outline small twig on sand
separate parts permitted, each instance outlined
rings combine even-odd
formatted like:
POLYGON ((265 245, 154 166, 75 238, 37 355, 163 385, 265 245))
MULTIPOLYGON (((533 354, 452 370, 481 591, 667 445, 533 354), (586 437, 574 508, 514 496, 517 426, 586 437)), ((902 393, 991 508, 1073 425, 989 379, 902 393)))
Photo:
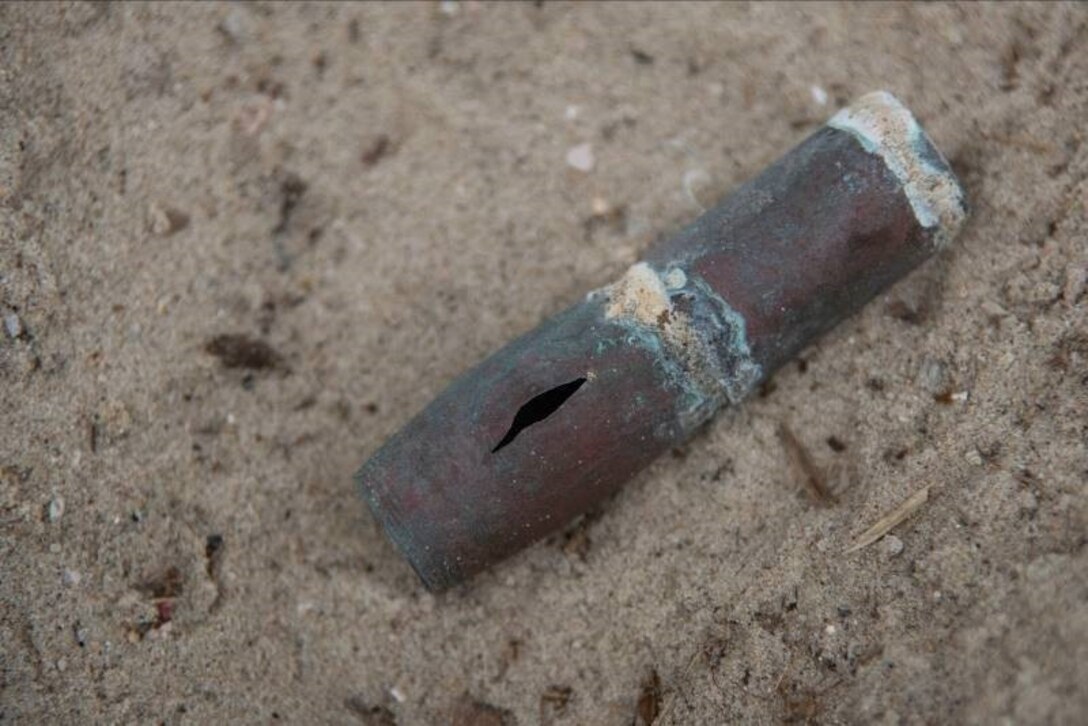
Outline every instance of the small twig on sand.
POLYGON ((877 541, 895 527, 905 520, 920 507, 928 501, 930 485, 927 485, 913 494, 894 509, 884 515, 875 523, 861 534, 846 551, 846 555, 855 552, 877 541))
POLYGON ((811 499, 815 503, 825 505, 834 503, 835 499, 825 480, 825 473, 816 465, 807 449, 799 441, 787 424, 782 421, 777 428, 777 435, 785 449, 796 478, 800 481, 811 499))

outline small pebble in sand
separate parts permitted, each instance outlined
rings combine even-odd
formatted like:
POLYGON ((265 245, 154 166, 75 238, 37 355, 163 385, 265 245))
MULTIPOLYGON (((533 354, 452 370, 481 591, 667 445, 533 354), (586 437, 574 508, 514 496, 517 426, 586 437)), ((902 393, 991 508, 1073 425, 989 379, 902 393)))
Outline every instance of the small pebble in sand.
POLYGON ((580 113, 580 107, 576 105, 568 105, 565 110, 565 119, 568 121, 574 121, 579 117, 580 113))
POLYGON ((15 339, 19 338, 23 333, 23 329, 22 322, 18 314, 13 312, 8 314, 4 318, 4 327, 7 334, 10 338, 15 339))
POLYGON ((241 43, 249 38, 251 24, 248 12, 242 8, 237 7, 231 10, 219 25, 218 28, 232 43, 241 43))
POLYGON ((67 569, 62 574, 62 581, 65 586, 77 586, 81 581, 82 577, 79 571, 67 569))
POLYGON ((151 204, 148 215, 148 226, 151 232, 160 237, 169 236, 188 226, 190 219, 188 214, 177 209, 157 204, 151 204))
POLYGON ((901 554, 904 549, 904 543, 898 537, 889 534, 884 537, 884 546, 885 550, 890 557, 895 557, 901 554))
POLYGON ((232 122, 233 127, 239 131, 243 137, 254 137, 259 135, 268 124, 272 117, 273 113, 277 108, 277 104, 267 97, 263 96, 261 100, 247 103, 240 107, 233 117, 232 122))
POLYGON ((55 497, 47 504, 47 517, 50 522, 56 522, 63 516, 65 505, 63 498, 59 497, 55 497))
POLYGON ((829 99, 826 91, 818 85, 810 85, 810 91, 813 101, 819 106, 823 106, 827 105, 829 99))
POLYGON ((406 701, 406 697, 402 691, 397 686, 393 686, 390 690, 390 695, 399 703, 403 703, 406 701))
POLYGON ((49 546, 49 552, 52 554, 59 554, 62 549, 60 543, 51 543, 49 546))
POLYGON ((965 454, 965 458, 967 462, 975 466, 981 466, 983 463, 983 459, 981 454, 977 448, 972 447, 965 454))
POLYGON ((583 143, 571 148, 566 155, 566 163, 571 167, 582 172, 587 173, 593 170, 595 166, 595 158, 591 143, 583 143))
POLYGON ((947 366, 940 360, 930 356, 926 356, 921 362, 916 380, 923 388, 930 393, 936 394, 944 391, 947 383, 947 366))

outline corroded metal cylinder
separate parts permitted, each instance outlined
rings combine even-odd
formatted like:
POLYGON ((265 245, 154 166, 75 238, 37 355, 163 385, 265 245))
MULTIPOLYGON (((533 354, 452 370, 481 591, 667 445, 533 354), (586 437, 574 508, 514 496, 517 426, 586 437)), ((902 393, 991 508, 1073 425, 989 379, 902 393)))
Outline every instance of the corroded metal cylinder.
POLYGON ((942 247, 956 234, 967 214, 963 191, 947 164, 906 108, 887 92, 862 97, 763 172, 676 235, 656 245, 617 282, 595 292, 508 345, 460 377, 373 455, 357 475, 359 489, 378 520, 430 589, 454 585, 570 521, 616 489, 665 450, 684 441, 722 406, 737 404, 777 367, 942 247))

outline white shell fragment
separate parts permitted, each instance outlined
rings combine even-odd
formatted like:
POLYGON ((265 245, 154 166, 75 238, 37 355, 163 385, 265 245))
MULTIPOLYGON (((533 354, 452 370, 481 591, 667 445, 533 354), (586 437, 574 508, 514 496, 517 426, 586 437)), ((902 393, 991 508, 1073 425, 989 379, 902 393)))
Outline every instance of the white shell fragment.
POLYGON ((571 148, 567 153, 566 158, 566 163, 571 167, 582 172, 587 173, 593 170, 595 166, 595 158, 591 143, 583 143, 571 148))

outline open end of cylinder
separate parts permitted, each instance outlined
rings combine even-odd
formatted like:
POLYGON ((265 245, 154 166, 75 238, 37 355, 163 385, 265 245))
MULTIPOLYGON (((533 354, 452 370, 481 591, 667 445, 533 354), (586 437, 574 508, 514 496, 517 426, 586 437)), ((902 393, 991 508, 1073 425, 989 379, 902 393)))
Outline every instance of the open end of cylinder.
POLYGON ((966 218, 967 212, 964 190, 948 164, 908 109, 893 95, 886 91, 877 91, 863 96, 828 120, 829 126, 852 134, 868 152, 881 156, 888 168, 899 179, 920 226, 933 231, 932 238, 937 247, 944 247, 955 237, 966 218))

